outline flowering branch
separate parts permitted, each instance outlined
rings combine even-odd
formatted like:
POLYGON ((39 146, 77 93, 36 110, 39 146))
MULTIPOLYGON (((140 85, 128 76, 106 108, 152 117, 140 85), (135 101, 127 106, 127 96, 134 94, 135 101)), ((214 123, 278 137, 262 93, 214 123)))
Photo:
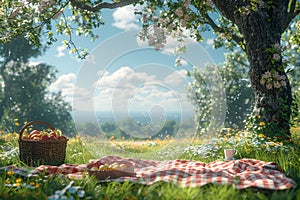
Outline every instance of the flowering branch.
MULTIPOLYGON (((220 33, 226 33, 226 31, 222 28, 217 25, 207 13, 206 12, 205 17, 207 20, 207 22, 206 23, 212 27, 215 32, 220 33)), ((234 41, 238 44, 243 44, 243 38, 238 36, 235 33, 234 35, 231 31, 231 36, 234 41)))
POLYGON ((84 10, 94 12, 99 11, 99 10, 107 8, 108 9, 112 9, 129 5, 134 4, 139 2, 139 0, 125 0, 115 1, 114 3, 102 2, 97 4, 93 6, 88 5, 81 2, 79 2, 76 0, 71 0, 71 4, 76 7, 82 10, 84 10))
POLYGON ((284 76, 279 75, 278 72, 272 72, 268 71, 263 74, 261 79, 260 82, 261 84, 266 86, 267 89, 278 88, 282 87, 286 87, 286 77, 284 76))

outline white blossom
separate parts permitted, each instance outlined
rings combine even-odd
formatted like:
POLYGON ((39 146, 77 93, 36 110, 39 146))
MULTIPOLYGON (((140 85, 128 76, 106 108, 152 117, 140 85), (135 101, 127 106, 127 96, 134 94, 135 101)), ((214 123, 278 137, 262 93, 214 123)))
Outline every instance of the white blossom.
POLYGON ((275 81, 274 84, 274 88, 280 88, 281 86, 281 84, 277 81, 275 81))
POLYGON ((182 7, 180 7, 176 9, 175 13, 180 17, 184 16, 183 15, 183 11, 182 7))
MULTIPOLYGON (((188 8, 189 8, 190 2, 190 0, 186 0, 184 4, 185 7, 188 8)), ((212 0, 210 0, 210 1, 211 1, 212 0)))
POLYGON ((274 55, 273 53, 273 59, 277 61, 280 60, 281 56, 279 54, 275 53, 274 55))
POLYGON ((274 49, 275 47, 276 49, 281 50, 282 46, 278 43, 275 43, 274 45, 274 49))
POLYGON ((270 83, 269 82, 266 86, 267 89, 272 89, 273 85, 270 83))
POLYGON ((260 81, 261 85, 264 85, 266 81, 267 80, 262 78, 260 81))
POLYGON ((287 87, 285 86, 287 85, 285 80, 283 80, 280 82, 283 87, 287 87))

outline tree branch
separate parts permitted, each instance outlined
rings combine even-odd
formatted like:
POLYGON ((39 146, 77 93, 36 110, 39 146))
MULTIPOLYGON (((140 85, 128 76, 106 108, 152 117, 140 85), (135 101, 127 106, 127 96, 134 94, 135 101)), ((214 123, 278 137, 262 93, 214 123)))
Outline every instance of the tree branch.
POLYGON ((290 7, 287 19, 286 21, 282 32, 287 29, 287 28, 292 20, 298 15, 300 14, 300 8, 296 8, 296 6, 297 0, 292 0, 290 4, 290 7))
POLYGON ((215 32, 221 32, 225 33, 224 29, 223 29, 217 25, 207 13, 206 12, 205 17, 207 20, 207 24, 211 26, 215 32))
POLYGON ((141 0, 121 0, 117 2, 112 3, 104 2, 99 3, 93 6, 88 5, 81 2, 79 2, 76 0, 71 0, 71 4, 76 7, 82 10, 90 11, 92 12, 96 12, 106 8, 108 9, 112 9, 129 5, 134 4, 139 2, 141 0))
POLYGON ((243 66, 247 66, 245 67, 250 68, 250 65, 245 62, 241 60, 236 60, 235 62, 243 66))
MULTIPOLYGON (((207 24, 211 26, 215 32, 222 33, 226 33, 226 31, 222 28, 217 25, 207 13, 206 12, 205 17, 207 21, 207 24)), ((238 36, 235 34, 231 32, 230 32, 232 36, 232 39, 238 44, 243 43, 243 38, 238 36)))

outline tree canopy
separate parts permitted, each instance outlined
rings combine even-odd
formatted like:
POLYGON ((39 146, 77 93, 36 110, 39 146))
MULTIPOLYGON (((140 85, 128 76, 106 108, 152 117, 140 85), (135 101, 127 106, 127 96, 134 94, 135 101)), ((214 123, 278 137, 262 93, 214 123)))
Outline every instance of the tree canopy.
MULTIPOLYGON (((13 1, 3 0, 0 9, 0 42, 5 43, 15 37, 23 34, 31 43, 37 46, 42 45, 42 35, 47 38, 47 44, 52 44, 56 39, 56 34, 64 34, 70 38, 64 42, 74 53, 78 50, 72 40, 72 35, 76 34, 78 35, 91 36, 92 41, 98 36, 94 34, 94 30, 104 24, 104 20, 101 15, 101 9, 112 9, 129 5, 142 5, 144 12, 138 11, 139 14, 143 14, 141 21, 148 19, 159 19, 157 18, 144 18, 147 16, 157 16, 157 10, 164 19, 168 20, 177 19, 168 24, 175 28, 182 27, 193 30, 192 34, 201 40, 201 32, 211 29, 218 34, 220 40, 216 41, 216 45, 220 46, 229 41, 234 41, 239 44, 243 44, 244 35, 240 31, 234 18, 234 13, 247 16, 251 13, 256 12, 263 9, 268 12, 267 17, 269 16, 268 23, 275 27, 281 25, 277 31, 282 32, 288 28, 293 20, 300 14, 299 2, 296 0, 255 0, 223 1, 219 0, 181 1, 168 1, 152 0, 148 1, 132 0, 106 1, 108 2, 85 0, 60 0, 56 1, 52 0, 26 0, 22 1, 14 0, 13 1), (215 13, 221 18, 215 20, 215 13)), ((293 43, 300 42, 299 30, 293 37, 293 43)), ((294 27, 298 30, 300 25, 297 21, 294 27)), ((233 47, 232 43, 227 43, 228 47, 233 47)))
POLYGON ((28 41, 23 36, 19 36, 8 42, 0 45, 0 56, 2 59, 0 63, 0 80, 1 84, 0 109, 0 127, 5 130, 11 131, 15 129, 15 124, 21 125, 25 122, 39 120, 46 121, 63 131, 67 135, 71 135, 75 133, 75 128, 71 114, 71 107, 63 98, 60 92, 56 93, 50 92, 48 88, 56 79, 57 70, 52 66, 43 63, 36 65, 30 65, 28 61, 30 58, 35 57, 43 53, 44 48, 30 45, 28 41))
POLYGON ((20 35, 24 35, 33 45, 40 46, 42 35, 46 36, 48 45, 56 41, 55 34, 64 34, 70 38, 63 43, 74 53, 82 57, 86 56, 86 51, 76 47, 72 39, 73 34, 91 36, 92 40, 97 37, 93 31, 104 23, 101 14, 101 9, 111 9, 128 5, 140 5, 141 10, 136 10, 136 14, 141 16, 143 27, 142 37, 148 40, 149 44, 158 49, 164 46, 166 34, 171 34, 177 38, 180 45, 177 49, 177 54, 184 50, 183 39, 185 30, 189 30, 189 34, 198 41, 202 40, 201 32, 209 30, 213 30, 219 37, 215 42, 216 46, 225 46, 231 50, 238 46, 246 53, 249 64, 249 76, 255 99, 252 116, 253 125, 265 123, 264 133, 271 137, 279 137, 284 140, 289 139, 290 134, 289 130, 292 100, 291 86, 288 77, 283 53, 284 47, 281 42, 282 35, 288 30, 292 30, 294 34, 290 41, 292 43, 299 43, 300 29, 299 15, 300 11, 300 2, 296 0, 237 0, 233 1, 215 0, 196 0, 174 1, 148 0, 150 1, 122 0, 109 2, 86 0, 44 0, 40 1, 36 0, 12 1, 4 0, 0 8, 0 32, 1 38, 0 42, 4 43, 20 35))

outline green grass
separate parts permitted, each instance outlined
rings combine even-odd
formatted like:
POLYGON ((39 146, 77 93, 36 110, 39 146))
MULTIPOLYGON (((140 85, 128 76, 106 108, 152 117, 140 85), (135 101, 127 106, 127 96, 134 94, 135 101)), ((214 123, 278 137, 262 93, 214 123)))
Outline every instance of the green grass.
MULTIPOLYGON (((284 171, 287 176, 294 179, 298 184, 296 188, 282 191, 278 191, 250 188, 239 190, 230 185, 219 185, 209 184, 202 187, 194 188, 186 188, 170 183, 165 183, 161 182, 148 186, 130 182, 119 183, 117 182, 99 182, 93 177, 85 177, 81 180, 70 180, 62 176, 45 177, 41 176, 28 178, 19 177, 15 174, 9 174, 5 171, 0 171, 0 199, 50 199, 67 187, 68 188, 64 194, 67 199, 130 199, 134 200, 147 199, 176 199, 180 200, 191 199, 223 200, 244 199, 255 200, 274 199, 300 199, 300 157, 299 148, 286 146, 282 147, 275 147, 270 150, 263 139, 261 144, 252 143, 247 141, 243 144, 241 140, 234 140, 230 137, 222 139, 210 146, 208 155, 203 155, 196 151, 181 151, 187 145, 196 147, 194 149, 200 148, 202 144, 208 144, 209 141, 198 140, 194 141, 177 141, 173 140, 161 141, 147 141, 143 143, 138 143, 127 141, 98 141, 93 138, 72 138, 68 143, 65 163, 70 163, 79 164, 86 163, 91 159, 97 158, 108 155, 118 155, 124 157, 137 157, 147 159, 155 159, 159 160, 176 158, 194 160, 199 160, 205 162, 210 162, 214 160, 221 160, 223 157, 223 149, 229 144, 234 145, 238 153, 235 158, 252 158, 267 161, 277 162, 284 171)), ((12 150, 18 146, 17 137, 12 134, 0 136, 0 143, 2 147, 0 161, 0 167, 11 165, 21 166, 22 164, 12 150), (10 154, 2 154, 5 152, 13 152, 10 154)))

